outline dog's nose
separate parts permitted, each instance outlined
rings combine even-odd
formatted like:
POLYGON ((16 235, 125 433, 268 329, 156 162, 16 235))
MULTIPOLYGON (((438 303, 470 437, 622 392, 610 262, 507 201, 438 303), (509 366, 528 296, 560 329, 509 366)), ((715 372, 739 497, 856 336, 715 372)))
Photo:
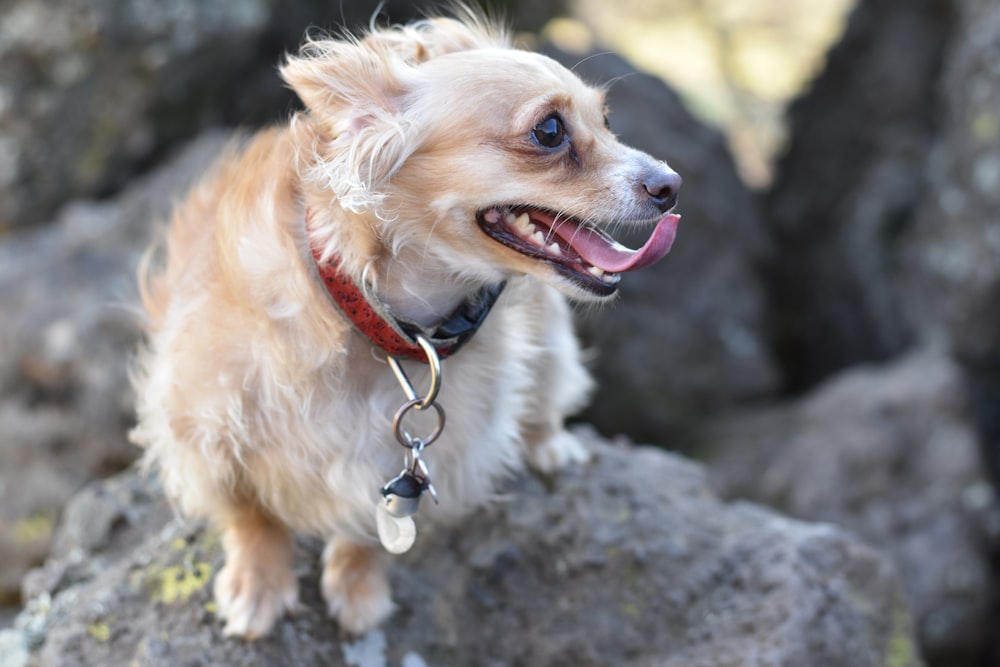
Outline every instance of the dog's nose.
POLYGON ((678 197, 678 192, 682 183, 682 178, 676 172, 666 169, 648 173, 643 180, 643 185, 647 194, 660 211, 665 213, 676 205, 678 197))

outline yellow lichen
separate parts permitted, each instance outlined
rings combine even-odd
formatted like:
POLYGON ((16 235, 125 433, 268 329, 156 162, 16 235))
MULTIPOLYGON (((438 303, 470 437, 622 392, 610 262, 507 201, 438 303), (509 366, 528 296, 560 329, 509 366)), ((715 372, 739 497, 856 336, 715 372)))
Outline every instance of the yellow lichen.
POLYGON ((100 621, 89 624, 87 628, 87 632, 91 637, 100 642, 106 642, 109 640, 111 632, 111 628, 108 621, 100 621))
POLYGON ((38 515, 18 521, 15 525, 13 532, 15 542, 22 544, 46 541, 51 538, 53 530, 53 523, 51 518, 45 515, 38 515))
POLYGON ((982 111, 973 118, 972 125, 972 131, 976 138, 984 142, 991 142, 1000 136, 1000 122, 995 114, 989 112, 982 111))
POLYGON ((194 594, 204 588, 211 578, 212 574, 212 566, 207 562, 198 562, 187 566, 182 565, 165 567, 159 573, 151 573, 154 584, 152 596, 154 600, 170 604, 177 602, 185 602, 194 594))
POLYGON ((911 633, 911 619, 905 608, 899 607, 893 611, 891 632, 886 647, 886 667, 909 667, 918 664, 917 651, 911 633))
POLYGON ((621 609, 625 615, 634 620, 639 619, 642 615, 642 610, 639 602, 632 600, 623 603, 621 609))

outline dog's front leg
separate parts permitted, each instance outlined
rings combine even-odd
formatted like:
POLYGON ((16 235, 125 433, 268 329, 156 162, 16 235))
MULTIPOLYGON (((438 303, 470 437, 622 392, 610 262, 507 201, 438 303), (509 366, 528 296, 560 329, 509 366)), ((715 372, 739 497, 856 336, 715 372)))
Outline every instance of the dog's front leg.
POLYGON ((227 562, 216 578, 214 589, 219 616, 226 621, 224 634, 252 639, 267 634, 277 619, 298 605, 297 583, 293 570, 294 542, 287 527, 255 504, 234 508, 223 517, 223 543, 227 562))
POLYGON ((532 320, 540 323, 537 345, 541 351, 532 362, 533 375, 527 412, 520 418, 520 427, 526 460, 531 467, 540 472, 552 473, 572 464, 584 463, 589 460, 590 454, 573 434, 566 431, 564 424, 566 418, 579 410, 586 404, 593 382, 582 361, 582 353, 572 325, 572 314, 563 297, 550 288, 537 290, 533 295, 538 313, 532 320))
POLYGON ((376 548, 357 544, 340 537, 334 537, 328 542, 323 555, 324 563, 321 585, 322 594, 327 603, 330 616, 336 620, 344 631, 354 634, 361 634, 373 628, 390 616, 395 607, 391 599, 391 590, 383 554, 376 548))

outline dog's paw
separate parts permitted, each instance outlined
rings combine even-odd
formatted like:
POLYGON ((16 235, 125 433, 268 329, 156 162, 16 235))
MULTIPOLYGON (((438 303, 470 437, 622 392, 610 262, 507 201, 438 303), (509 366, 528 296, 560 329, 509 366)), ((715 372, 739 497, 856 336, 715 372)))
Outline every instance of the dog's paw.
POLYGON ((526 447, 527 461, 532 468, 541 473, 550 474, 574 464, 584 464, 590 461, 591 454, 574 435, 565 430, 561 430, 546 439, 530 444, 526 447))
POLYGON ((268 634, 276 621, 287 611, 294 611, 298 605, 298 591, 297 582, 291 568, 278 568, 274 571, 263 571, 236 558, 229 561, 217 575, 214 586, 214 591, 218 616, 225 620, 224 635, 254 639, 268 634))
POLYGON ((393 613, 395 606, 391 598, 390 584, 386 570, 378 555, 371 548, 339 540, 331 541, 326 551, 324 568, 321 583, 321 590, 331 617, 335 619, 343 630, 351 634, 360 635, 376 627, 393 613))

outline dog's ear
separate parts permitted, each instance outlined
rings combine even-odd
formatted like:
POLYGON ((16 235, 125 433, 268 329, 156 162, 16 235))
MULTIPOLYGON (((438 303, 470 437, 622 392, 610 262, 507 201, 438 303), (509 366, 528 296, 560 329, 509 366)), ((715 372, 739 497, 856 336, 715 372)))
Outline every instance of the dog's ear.
POLYGON ((481 48, 509 46, 507 32, 470 10, 464 21, 450 18, 431 18, 395 28, 376 30, 360 39, 349 37, 343 39, 309 38, 297 56, 289 56, 280 71, 282 76, 313 113, 322 115, 324 111, 342 112, 346 109, 362 110, 373 105, 380 111, 393 111, 395 101, 405 90, 404 80, 409 69, 433 58, 453 52, 481 48))
POLYGON ((370 112, 392 112, 396 107, 395 101, 403 90, 399 80, 400 68, 406 63, 389 48, 371 48, 375 45, 367 40, 309 39, 303 46, 298 55, 289 55, 280 69, 281 76, 298 95, 312 114, 322 118, 338 117, 345 118, 355 112, 363 117, 370 112))
POLYGON ((420 21, 409 26, 374 30, 362 39, 309 38, 298 55, 288 57, 280 70, 282 77, 299 96, 323 130, 310 164, 308 177, 318 181, 336 194, 342 205, 359 212, 377 205, 383 198, 382 189, 417 147, 421 135, 415 118, 404 108, 405 96, 417 86, 419 64, 447 53, 478 48, 507 46, 508 40, 505 31, 470 12, 463 20, 437 18, 420 21))
POLYGON ((280 70, 281 75, 307 107, 311 116, 323 128, 309 175, 334 191, 345 206, 357 211, 370 208, 381 199, 380 190, 414 150, 415 137, 403 107, 403 96, 411 86, 413 67, 391 48, 368 41, 326 40, 309 40, 297 56, 289 56, 280 70))

